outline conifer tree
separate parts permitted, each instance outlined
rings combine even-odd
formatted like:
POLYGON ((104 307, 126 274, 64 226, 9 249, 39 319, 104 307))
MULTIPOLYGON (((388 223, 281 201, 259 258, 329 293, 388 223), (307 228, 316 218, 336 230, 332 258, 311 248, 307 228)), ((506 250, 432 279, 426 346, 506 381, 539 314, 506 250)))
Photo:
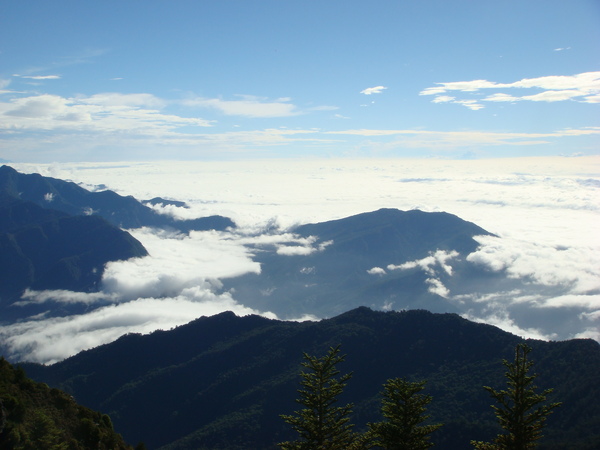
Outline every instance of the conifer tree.
POLYGON ((298 391, 300 398, 295 400, 305 408, 297 411, 292 415, 282 415, 283 420, 292 426, 294 430, 298 432, 298 440, 278 444, 281 448, 287 450, 312 449, 326 450, 355 448, 360 439, 359 435, 353 432, 349 417, 352 412, 353 405, 335 406, 339 396, 353 374, 339 376, 340 372, 335 366, 344 360, 345 356, 339 355, 340 345, 331 348, 325 356, 321 357, 311 356, 305 353, 302 365, 305 369, 301 373, 301 387, 298 391))
POLYGON ((412 382, 402 378, 395 378, 387 381, 384 385, 383 397, 381 410, 383 415, 387 420, 383 422, 369 424, 369 429, 378 445, 386 449, 403 450, 423 450, 434 446, 430 441, 430 434, 442 426, 441 424, 421 425, 429 416, 425 415, 426 407, 431 401, 431 396, 420 394, 425 385, 426 381, 412 382))
POLYGON ((518 344, 515 349, 515 358, 512 364, 503 359, 504 366, 508 369, 505 375, 507 379, 508 389, 498 391, 488 386, 484 387, 497 402, 499 406, 491 405, 504 432, 496 437, 493 443, 488 443, 472 441, 472 445, 479 450, 527 450, 536 448, 536 442, 542 435, 541 431, 545 424, 547 417, 561 403, 542 404, 553 389, 547 389, 540 393, 536 393, 537 386, 533 385, 537 374, 528 374, 534 363, 528 359, 531 348, 525 344, 518 344))

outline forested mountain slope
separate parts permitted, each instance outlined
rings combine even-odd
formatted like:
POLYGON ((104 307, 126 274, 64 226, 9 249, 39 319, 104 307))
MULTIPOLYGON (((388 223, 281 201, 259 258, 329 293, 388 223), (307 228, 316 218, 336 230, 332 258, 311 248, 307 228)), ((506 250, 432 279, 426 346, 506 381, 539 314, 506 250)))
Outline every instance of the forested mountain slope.
MULTIPOLYGON (((303 352, 315 355, 324 354, 330 346, 341 344, 346 360, 338 369, 354 373, 341 400, 355 402, 353 421, 360 430, 368 421, 379 421, 379 393, 386 379, 397 377, 428 381, 425 392, 433 396, 429 411, 434 422, 444 422, 444 427, 435 433, 433 440, 441 449, 469 448, 470 439, 489 440, 498 432, 489 397, 481 386, 505 387, 503 359, 511 359, 515 345, 523 340, 492 326, 470 322, 454 314, 435 314, 421 310, 401 312, 375 312, 363 307, 321 322, 283 322, 255 316, 236 317, 232 312, 203 318, 169 331, 158 331, 146 336, 127 335, 112 343, 84 352, 51 366, 25 365, 27 373, 34 378, 71 393, 81 404, 109 413, 116 427, 129 442, 144 441, 149 448, 176 449, 247 449, 276 448, 274 443, 291 438, 292 432, 278 416, 297 410, 298 375, 303 352)), ((600 442, 600 344, 591 340, 548 342, 530 340, 539 389, 556 388, 549 401, 563 401, 563 405, 551 416, 540 449, 594 449, 600 442)))
POLYGON ((126 444, 120 435, 115 432, 109 416, 78 405, 70 396, 43 383, 37 383, 26 377, 22 369, 13 367, 1 357, 0 362, 0 448, 8 450, 13 449, 35 450, 46 449, 67 449, 132 450, 131 446, 126 444))

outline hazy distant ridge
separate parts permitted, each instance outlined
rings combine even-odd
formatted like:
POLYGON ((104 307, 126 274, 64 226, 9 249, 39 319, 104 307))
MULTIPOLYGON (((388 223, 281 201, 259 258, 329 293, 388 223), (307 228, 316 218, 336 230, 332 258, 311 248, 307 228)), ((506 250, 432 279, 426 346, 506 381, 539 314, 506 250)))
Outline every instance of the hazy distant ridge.
POLYGON ((154 227, 168 227, 186 232, 192 230, 204 230, 213 229, 222 230, 236 225, 230 219, 220 216, 214 216, 189 220, 176 220, 169 216, 163 215, 146 206, 132 196, 122 196, 110 190, 91 192, 74 183, 37 174, 23 174, 6 165, 0 167, 0 190, 20 199, 32 202, 43 207, 48 207, 65 212, 72 215, 99 215, 116 226, 127 229, 145 226, 154 227))
POLYGON ((421 267, 426 264, 437 264, 437 259, 449 258, 456 270, 452 277, 442 269, 436 276, 440 283, 458 283, 481 275, 463 262, 479 245, 472 237, 482 235, 491 235, 485 229, 451 214, 441 212, 429 213, 416 210, 381 209, 345 218, 321 223, 301 225, 290 230, 307 239, 313 238, 312 246, 315 250, 304 254, 289 247, 285 252, 262 248, 256 252, 255 259, 261 263, 261 275, 252 274, 226 281, 226 286, 234 286, 237 297, 241 302, 261 310, 273 311, 281 317, 298 317, 304 314, 311 314, 320 317, 330 317, 356 307, 364 305, 376 308, 420 308, 438 312, 457 312, 457 308, 433 290, 428 282, 433 276, 421 267), (389 270, 387 266, 406 264, 406 270, 389 270), (425 260, 419 266, 415 261, 425 260))

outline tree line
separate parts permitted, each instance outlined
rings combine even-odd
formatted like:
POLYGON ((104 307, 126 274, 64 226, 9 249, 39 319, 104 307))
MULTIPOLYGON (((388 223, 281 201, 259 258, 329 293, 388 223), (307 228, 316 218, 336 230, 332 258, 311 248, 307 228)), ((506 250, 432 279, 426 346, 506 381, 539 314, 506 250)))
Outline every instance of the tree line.
MULTIPOLYGON (((318 357, 305 354, 302 366, 298 403, 304 407, 290 415, 281 415, 297 434, 296 440, 278 443, 283 450, 336 450, 340 449, 358 450, 376 448, 395 450, 424 450, 434 446, 430 436, 444 424, 428 424, 427 406, 432 400, 432 396, 422 394, 427 381, 410 381, 404 378, 389 379, 383 386, 381 406, 382 422, 368 423, 366 432, 356 432, 351 421, 353 403, 337 406, 338 398, 351 378, 352 373, 342 374, 336 366, 345 360, 339 345, 331 348, 324 356, 318 357)), ((537 375, 531 373, 533 362, 529 359, 530 347, 525 344, 518 344, 515 348, 513 361, 502 360, 506 370, 507 388, 500 390, 487 386, 483 387, 498 404, 491 406, 503 431, 491 442, 470 441, 475 450, 528 450, 536 448, 547 418, 560 403, 546 403, 547 395, 551 393, 551 388, 538 393, 534 381, 537 375)))

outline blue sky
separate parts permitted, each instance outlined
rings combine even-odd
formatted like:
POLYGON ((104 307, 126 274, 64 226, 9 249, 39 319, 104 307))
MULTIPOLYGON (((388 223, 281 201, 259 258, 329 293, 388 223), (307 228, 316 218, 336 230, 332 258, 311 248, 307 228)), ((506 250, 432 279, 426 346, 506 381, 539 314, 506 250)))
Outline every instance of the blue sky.
POLYGON ((245 0, 195 1, 105 1, 99 2, 30 0, 5 2, 0 8, 0 159, 18 162, 220 159, 303 157, 406 157, 473 158, 600 154, 600 3, 594 0, 464 1, 431 0, 415 1, 249 1, 245 0))

